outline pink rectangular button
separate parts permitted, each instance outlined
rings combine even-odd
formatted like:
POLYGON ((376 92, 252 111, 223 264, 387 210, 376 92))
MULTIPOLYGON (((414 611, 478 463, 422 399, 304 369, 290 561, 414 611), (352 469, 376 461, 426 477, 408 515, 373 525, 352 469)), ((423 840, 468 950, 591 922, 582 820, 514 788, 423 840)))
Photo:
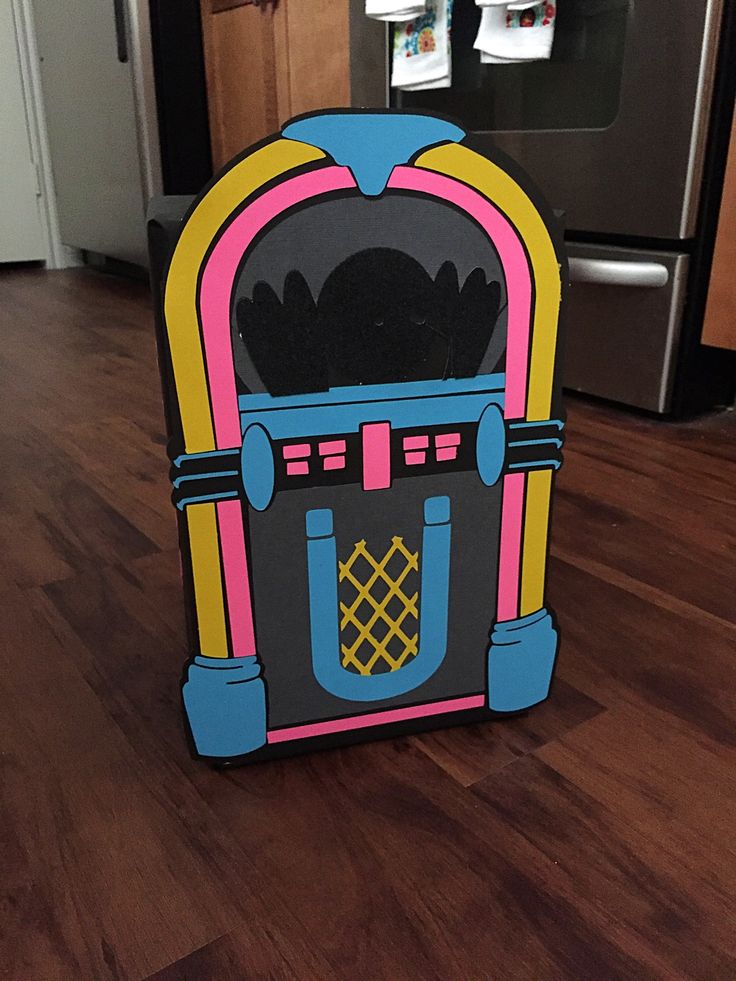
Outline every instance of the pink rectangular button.
POLYGON ((406 437, 403 440, 403 450, 416 450, 427 449, 429 444, 429 437, 426 435, 414 435, 416 436, 406 437))
POLYGON ((458 446, 461 441, 461 437, 459 433, 450 433, 446 434, 442 434, 435 436, 435 445, 438 447, 447 447, 458 446))
POLYGON ((346 449, 346 440, 332 440, 334 441, 319 442, 319 454, 323 456, 332 454, 345 453, 346 449))
POLYGON ((405 461, 406 465, 420 465, 425 463, 426 457, 426 453, 423 451, 419 451, 415 452, 409 452, 405 454, 405 461))
POLYGON ((285 460, 308 457, 311 453, 311 445, 307 443, 303 444, 296 444, 288 445, 283 447, 283 457, 285 460))
POLYGON ((345 468, 346 464, 344 455, 337 455, 335 456, 327 457, 323 462, 323 467, 325 471, 339 470, 345 468))
POLYGON ((364 424, 361 429, 363 458, 363 490, 370 490, 384 489, 390 487, 391 481, 390 438, 391 432, 390 423, 386 422, 364 424))
POLYGON ((286 471, 288 476, 305 475, 309 473, 309 463, 306 461, 299 461, 297 462, 289 462, 286 466, 286 471))
POLYGON ((441 448, 436 450, 436 458, 438 462, 442 462, 455 460, 457 456, 457 447, 448 447, 446 448, 441 448))

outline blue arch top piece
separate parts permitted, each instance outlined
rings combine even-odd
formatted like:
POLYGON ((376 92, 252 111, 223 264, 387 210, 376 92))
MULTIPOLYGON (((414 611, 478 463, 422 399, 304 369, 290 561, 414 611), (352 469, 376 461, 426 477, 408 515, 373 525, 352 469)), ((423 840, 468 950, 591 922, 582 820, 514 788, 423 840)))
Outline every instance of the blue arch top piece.
POLYGON ((286 125, 282 132, 283 137, 306 143, 325 151, 340 165, 347 166, 351 171, 362 193, 369 197, 380 195, 384 191, 394 166, 408 162, 419 150, 441 143, 461 141, 466 134, 461 128, 445 120, 433 116, 386 112, 329 112, 300 119, 286 125))

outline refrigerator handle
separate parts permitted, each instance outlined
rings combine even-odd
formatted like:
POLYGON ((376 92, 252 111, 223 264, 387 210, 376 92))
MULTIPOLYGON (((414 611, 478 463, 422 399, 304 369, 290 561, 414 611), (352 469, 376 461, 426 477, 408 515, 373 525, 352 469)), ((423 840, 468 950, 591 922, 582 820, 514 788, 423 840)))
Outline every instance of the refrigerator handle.
POLYGON ((625 261, 583 258, 569 258, 570 282, 629 287, 660 288, 666 286, 669 280, 669 269, 661 263, 641 261, 625 261))
POLYGON ((115 29, 118 61, 122 63, 127 63, 129 59, 128 50, 127 29, 125 7, 125 0, 113 0, 115 29))

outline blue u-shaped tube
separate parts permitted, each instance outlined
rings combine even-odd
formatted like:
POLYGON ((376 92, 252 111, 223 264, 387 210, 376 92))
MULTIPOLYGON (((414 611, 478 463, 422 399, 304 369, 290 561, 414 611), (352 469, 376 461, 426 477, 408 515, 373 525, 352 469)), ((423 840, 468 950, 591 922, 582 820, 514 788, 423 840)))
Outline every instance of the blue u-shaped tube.
POLYGON ((310 620, 313 671, 318 682, 327 692, 347 700, 364 702, 394 697, 413 690, 434 674, 444 659, 447 647, 449 587, 451 543, 450 502, 448 497, 432 497, 425 501, 421 559, 419 641, 418 653, 410 663, 395 671, 369 676, 355 674, 342 668, 340 655, 337 546, 333 525, 333 515, 331 509, 317 509, 307 512, 306 519, 310 620))

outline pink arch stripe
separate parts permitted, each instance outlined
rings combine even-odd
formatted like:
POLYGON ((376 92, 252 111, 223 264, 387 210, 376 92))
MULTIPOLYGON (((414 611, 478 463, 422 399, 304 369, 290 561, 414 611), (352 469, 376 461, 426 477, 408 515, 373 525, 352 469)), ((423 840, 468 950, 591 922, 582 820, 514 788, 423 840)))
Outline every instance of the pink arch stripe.
POLYGON ((234 658, 256 655, 254 622, 242 516, 241 504, 239 500, 219 501, 216 506, 223 569, 225 573, 228 614, 234 658))

